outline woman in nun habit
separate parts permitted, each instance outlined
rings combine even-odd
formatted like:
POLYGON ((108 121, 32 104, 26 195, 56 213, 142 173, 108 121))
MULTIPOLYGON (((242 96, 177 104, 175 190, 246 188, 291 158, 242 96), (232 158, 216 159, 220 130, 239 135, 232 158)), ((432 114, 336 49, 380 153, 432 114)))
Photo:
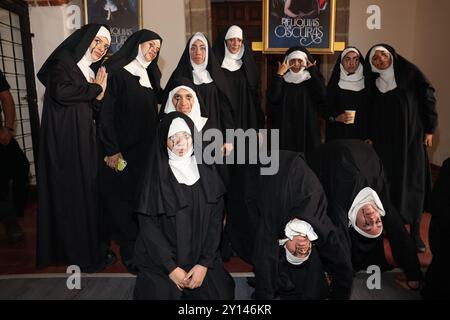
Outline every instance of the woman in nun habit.
MULTIPOLYGON (((165 89, 168 93, 163 101, 160 115, 164 118, 166 114, 177 111, 186 114, 194 123, 197 132, 205 131, 211 128, 209 119, 206 117, 206 113, 203 101, 200 99, 196 86, 187 78, 181 77, 173 81, 171 81, 165 89)), ((198 140, 197 143, 201 143, 198 140)))
POLYGON ((444 161, 441 171, 433 189, 430 211, 432 215, 429 230, 429 239, 430 249, 433 257, 425 277, 425 285, 421 293, 424 299, 450 299, 450 279, 448 276, 448 267, 450 264, 450 251, 448 247, 450 240, 450 158, 444 161))
POLYGON ((229 96, 232 100, 234 123, 236 129, 254 129, 256 130, 264 128, 264 115, 261 108, 260 101, 260 80, 259 71, 249 46, 244 40, 243 30, 240 27, 233 25, 219 35, 213 49, 215 55, 222 69, 229 88, 229 96))
POLYGON ((99 133, 102 148, 100 174, 101 193, 103 209, 111 225, 111 237, 119 243, 122 262, 131 272, 135 272, 131 263, 138 230, 138 226, 134 212, 136 187, 139 178, 144 168, 146 157, 150 151, 156 131, 158 120, 157 112, 158 104, 158 98, 161 93, 160 80, 161 74, 157 64, 162 40, 159 35, 149 30, 143 29, 130 36, 121 49, 107 61, 106 66, 110 74, 109 82, 100 115, 99 133), (118 163, 124 159, 128 165, 121 171, 117 170, 118 163))
POLYGON ((97 158, 98 160, 94 114, 98 110, 106 88, 107 76, 105 68, 100 68, 95 76, 94 70, 98 68, 108 50, 111 39, 109 30, 105 26, 94 24, 89 24, 76 31, 58 46, 43 65, 37 76, 46 88, 44 102, 40 134, 40 145, 38 175, 38 192, 39 196, 38 219, 37 266, 44 267, 51 265, 79 265, 83 271, 90 272, 98 271, 115 261, 115 257, 107 251, 107 243, 101 243, 98 203, 97 158))
POLYGON ((382 163, 372 146, 360 140, 334 140, 318 148, 308 159, 311 167, 315 172, 323 186, 328 200, 328 215, 337 227, 341 230, 343 237, 343 242, 347 244, 351 256, 354 272, 365 270, 372 265, 378 265, 382 272, 394 268, 387 263, 384 248, 384 233, 388 238, 394 259, 405 272, 408 286, 412 289, 417 289, 422 278, 420 267, 414 244, 409 236, 397 211, 390 201, 385 180, 382 163))
POLYGON ((354 47, 347 47, 342 53, 337 60, 327 87, 327 115, 326 140, 343 139, 359 139, 364 140, 368 139, 368 113, 370 110, 370 101, 368 85, 367 69, 364 68, 364 59, 360 51, 354 47), (349 109, 356 112, 353 116, 347 112, 349 109))
MULTIPOLYGON (((243 31, 239 26, 233 25, 222 32, 219 36, 213 49, 222 69, 229 88, 229 95, 232 101, 235 129, 241 129, 245 131, 252 129, 257 131, 265 127, 265 117, 261 108, 260 91, 260 74, 250 48, 245 40, 243 31)), ((245 236, 247 223, 250 218, 247 206, 249 198, 250 179, 252 169, 248 162, 248 146, 246 146, 246 164, 241 163, 228 166, 229 172, 229 178, 227 188, 226 206, 227 216, 222 251, 224 259, 228 260, 232 253, 232 246, 239 256, 247 262, 251 262, 251 252, 246 249, 245 236)))
POLYGON ((404 223, 411 225, 411 235, 415 242, 419 252, 425 252, 425 246, 420 236, 420 222, 422 214, 426 208, 426 200, 430 196, 431 188, 431 178, 427 152, 426 148, 432 146, 432 138, 437 126, 437 120, 435 90, 419 69, 413 64, 395 52, 393 48, 387 45, 379 44, 370 49, 366 58, 366 68, 372 71, 373 105, 371 113, 371 139, 378 154, 382 160, 389 186, 390 197, 397 210, 401 215, 404 223))
POLYGON ((350 257, 346 246, 342 245, 338 231, 327 215, 327 201, 320 182, 298 152, 281 151, 279 159, 279 172, 275 175, 260 175, 258 183, 258 193, 256 198, 256 207, 260 215, 259 222, 254 240, 253 262, 256 281, 255 294, 255 299, 274 299, 278 296, 282 299, 349 299, 353 281, 350 257), (331 286, 326 282, 325 271, 331 276, 331 286))
POLYGON ((280 149, 293 151, 302 152, 306 155, 320 145, 319 115, 323 112, 326 104, 324 80, 307 49, 300 47, 292 47, 286 53, 284 63, 279 63, 279 67, 276 75, 273 79, 267 94, 268 106, 272 112, 273 118, 273 129, 280 129, 280 149))
POLYGON ((218 250, 221 237, 224 187, 214 167, 198 164, 193 151, 195 125, 187 115, 173 111, 163 118, 159 126, 148 167, 143 176, 142 188, 139 194, 137 211, 139 219, 140 231, 135 250, 135 263, 139 267, 134 294, 134 299, 232 299, 234 295, 234 283, 231 277, 225 270, 218 250))
MULTIPOLYGON (((191 80, 197 89, 200 97, 204 104, 205 112, 203 116, 208 118, 209 128, 219 128, 225 138, 225 129, 234 129, 232 100, 229 95, 230 90, 223 73, 211 49, 208 39, 202 33, 197 32, 189 40, 178 64, 168 81, 168 85, 179 78, 186 78, 191 80)), ((232 145, 226 142, 225 146, 227 154, 232 150, 232 145)))

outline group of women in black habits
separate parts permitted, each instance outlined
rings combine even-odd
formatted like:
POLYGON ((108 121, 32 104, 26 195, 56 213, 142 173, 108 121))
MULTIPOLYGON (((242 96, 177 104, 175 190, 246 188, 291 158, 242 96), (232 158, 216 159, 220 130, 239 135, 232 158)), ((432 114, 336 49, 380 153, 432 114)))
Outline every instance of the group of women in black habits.
MULTIPOLYGON (((264 116, 260 103, 258 69, 240 27, 232 26, 221 34, 213 48, 203 33, 196 33, 189 40, 177 66, 164 90, 160 86, 161 73, 157 64, 163 40, 158 34, 144 29, 131 35, 121 49, 101 65, 111 41, 107 25, 89 24, 72 34, 50 56, 38 74, 46 89, 42 121, 38 179, 39 197, 38 222, 38 266, 78 264, 85 272, 97 272, 114 263, 116 258, 109 248, 111 239, 119 243, 122 262, 136 276, 135 299, 233 299, 234 282, 223 266, 219 243, 228 241, 239 256, 253 266, 256 278, 255 297, 259 299, 346 299, 350 297, 353 273, 375 263, 385 270, 390 268, 384 256, 383 238, 387 233, 396 262, 404 269, 410 288, 417 289, 422 278, 416 251, 422 249, 418 226, 428 192, 428 163, 425 146, 430 146, 437 121, 433 88, 417 68, 386 45, 377 45, 370 50, 365 63, 360 50, 349 46, 339 57, 327 88, 313 58, 305 48, 295 47, 288 50, 268 90, 267 103, 274 120, 273 127, 280 130, 279 172, 272 176, 260 176, 261 166, 247 163, 233 165, 205 164, 201 160, 204 143, 197 134, 213 128, 225 134, 227 129, 258 130, 264 128, 264 116), (328 143, 321 147, 319 116, 326 118, 328 143), (410 223, 412 239, 403 226, 410 223)), ((224 139, 220 156, 233 156, 236 141, 224 139)))

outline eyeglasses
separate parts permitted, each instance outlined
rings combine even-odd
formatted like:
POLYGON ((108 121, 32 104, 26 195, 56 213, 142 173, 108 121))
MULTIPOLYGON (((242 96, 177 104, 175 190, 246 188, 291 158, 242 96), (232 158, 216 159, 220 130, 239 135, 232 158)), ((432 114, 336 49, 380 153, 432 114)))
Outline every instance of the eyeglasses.
POLYGON ((191 137, 191 135, 189 133, 185 132, 180 132, 168 137, 168 139, 171 143, 175 145, 180 143, 182 141, 188 141, 191 137))

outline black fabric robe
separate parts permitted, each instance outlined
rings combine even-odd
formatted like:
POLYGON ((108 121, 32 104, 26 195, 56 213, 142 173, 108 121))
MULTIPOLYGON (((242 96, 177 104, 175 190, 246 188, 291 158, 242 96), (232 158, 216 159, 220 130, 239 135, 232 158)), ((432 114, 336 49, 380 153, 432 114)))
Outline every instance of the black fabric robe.
MULTIPOLYGON (((280 129, 280 149, 306 153, 307 154, 320 145, 319 115, 324 111, 326 103, 324 80, 318 69, 315 66, 308 69, 311 75, 310 79, 299 84, 287 83, 282 76, 275 75, 267 92, 268 106, 272 112, 273 118, 273 129, 280 129)), ((299 47, 290 48, 286 53, 286 57, 291 53, 298 50, 306 53, 310 62, 314 61, 306 49, 299 47)))
MULTIPOLYGON (((430 171, 427 152, 424 146, 424 137, 425 133, 433 134, 437 126, 436 100, 433 87, 417 67, 396 53, 394 49, 387 45, 382 44, 376 46, 383 46, 392 53, 397 88, 385 93, 381 93, 374 83, 379 74, 372 73, 373 105, 371 113, 371 137, 375 148, 383 163, 387 179, 390 185, 390 194, 393 204, 400 213, 405 223, 412 224, 417 221, 424 210, 425 200, 431 191, 430 171)), ((370 49, 366 60, 366 68, 371 68, 369 62, 370 49)))
MULTIPOLYGON (((231 242, 232 247, 239 257, 251 264, 252 247, 248 245, 253 242, 248 239, 251 235, 246 231, 248 227, 255 226, 257 217, 252 216, 252 211, 248 209, 249 200, 251 196, 252 188, 252 181, 255 177, 253 170, 259 170, 258 167, 246 164, 228 165, 229 180, 227 186, 226 211, 227 213, 224 240, 223 246, 228 246, 227 240, 231 242)), ((261 108, 260 87, 260 76, 259 71, 248 44, 244 40, 243 44, 245 52, 242 58, 242 65, 240 69, 232 72, 224 68, 222 70, 229 87, 229 96, 232 102, 235 129, 242 129, 245 131, 249 129, 259 130, 264 128, 265 123, 264 114, 261 108)), ((214 46, 213 50, 220 66, 223 62, 226 48, 225 38, 228 28, 219 35, 214 46)))
POLYGON ((109 74, 108 85, 101 109, 100 114, 99 134, 102 150, 100 158, 100 180, 102 203, 106 219, 105 223, 110 222, 112 237, 120 243, 122 260, 131 260, 138 229, 133 215, 136 186, 145 165, 146 158, 151 149, 158 121, 157 112, 158 96, 161 92, 160 83, 160 72, 157 64, 159 55, 155 58, 147 69, 152 88, 147 88, 140 85, 138 77, 131 74, 123 68, 137 57, 140 43, 152 40, 162 40, 156 33, 144 29, 133 34, 122 47, 105 65, 109 74), (121 172, 109 168, 103 160, 107 156, 112 156, 120 152, 128 163, 126 169, 121 172))
POLYGON ((175 118, 183 118, 194 133, 194 123, 185 115, 174 111, 163 118, 157 133, 157 139, 152 152, 148 167, 143 176, 140 192, 138 192, 137 212, 139 213, 140 231, 135 251, 135 263, 139 269, 134 295, 135 299, 232 299, 234 295, 234 283, 231 277, 224 269, 218 249, 221 236, 224 187, 214 167, 209 167, 205 165, 198 165, 200 178, 193 186, 188 186, 178 183, 169 166, 166 141, 170 125, 175 118), (182 293, 169 278, 169 274, 178 266, 188 272, 196 263, 208 268, 206 276, 201 287, 193 290, 185 289, 182 293))
POLYGON ((333 122, 327 121, 326 132, 326 141, 338 139, 360 139, 364 140, 368 138, 368 123, 370 109, 369 82, 369 73, 365 64, 363 56, 357 48, 351 47, 359 51, 360 64, 364 66, 365 84, 365 88, 358 92, 339 88, 340 75, 341 55, 337 60, 327 87, 327 117, 336 117, 348 110, 356 110, 355 124, 346 124, 339 122, 333 122))
MULTIPOLYGON (((352 285, 352 272, 350 256, 341 242, 337 229, 327 215, 327 201, 320 182, 298 153, 280 151, 280 171, 274 176, 260 176, 257 202, 256 206, 261 215, 260 222, 255 235, 255 245, 253 257, 256 282, 255 295, 257 299, 273 299, 283 289, 279 287, 280 275, 279 263, 280 254, 285 254, 284 248, 278 244, 278 240, 285 238, 284 231, 286 224, 293 219, 297 218, 308 222, 314 229, 319 238, 315 242, 315 248, 325 269, 332 278, 330 297, 336 299, 349 299, 352 285)), ((304 270, 315 273, 309 277, 315 277, 318 282, 313 284, 301 283, 302 286, 311 285, 311 288, 305 289, 301 297, 308 298, 323 298, 322 296, 310 297, 307 292, 323 292, 317 289, 321 287, 323 282, 323 274, 317 275, 323 269, 317 267, 313 268, 304 268, 304 270)), ((302 272, 302 267, 295 271, 290 269, 290 272, 302 272)))
MULTIPOLYGON (((46 87, 40 133, 40 145, 37 176, 38 182, 37 262, 38 268, 50 265, 78 265, 83 268, 97 265, 105 253, 100 245, 100 234, 98 204, 96 127, 94 121, 94 110, 98 105, 96 98, 102 91, 101 86, 88 82, 77 65, 87 50, 101 26, 93 24, 89 24, 72 34, 52 53, 38 73, 38 78, 46 87)), ((95 71, 95 65, 91 66, 95 71)))
MULTIPOLYGON (((264 115, 261 108, 260 87, 260 76, 257 64, 254 59, 249 46, 246 42, 242 42, 245 50, 242 59, 242 67, 238 70, 232 72, 222 67, 225 78, 229 86, 229 96, 232 102, 235 128, 239 128, 246 130, 251 128, 256 130, 264 128, 264 115)), ((213 50, 220 66, 224 60, 226 47, 225 38, 228 29, 219 35, 214 45, 213 50)))
POLYGON ((414 244, 405 228, 397 211, 390 201, 381 161, 372 147, 361 140, 334 140, 318 148, 308 159, 310 165, 320 180, 328 198, 328 215, 337 227, 341 230, 351 254, 354 271, 365 270, 371 265, 378 265, 384 271, 392 268, 387 263, 384 251, 383 236, 373 239, 366 238, 356 232, 353 228, 349 228, 348 212, 357 194, 365 187, 370 187, 378 194, 387 214, 382 219, 384 231, 388 238, 394 259, 405 272, 409 281, 421 280, 421 274, 419 262, 414 244))
POLYGON ((450 158, 444 162, 439 176, 434 186, 431 203, 431 212, 432 216, 429 231, 429 241, 430 247, 433 257, 432 261, 427 271, 425 279, 425 286, 422 292, 423 299, 450 299, 450 283, 448 275, 448 267, 450 264, 450 256, 448 246, 450 242, 450 158))
MULTIPOLYGON (((208 40, 207 46, 208 54, 208 61, 207 68, 213 81, 212 83, 206 84, 195 85, 204 104, 206 115, 205 115, 208 119, 210 128, 219 128, 224 134, 226 129, 234 129, 233 111, 232 100, 229 96, 230 89, 222 71, 215 57, 208 40)), ((168 85, 179 78, 186 78, 194 82, 192 73, 193 69, 190 59, 189 50, 190 52, 189 44, 192 38, 188 40, 188 41, 185 49, 176 68, 172 74, 168 82, 168 85)), ((165 96, 169 93, 166 89, 165 96)))

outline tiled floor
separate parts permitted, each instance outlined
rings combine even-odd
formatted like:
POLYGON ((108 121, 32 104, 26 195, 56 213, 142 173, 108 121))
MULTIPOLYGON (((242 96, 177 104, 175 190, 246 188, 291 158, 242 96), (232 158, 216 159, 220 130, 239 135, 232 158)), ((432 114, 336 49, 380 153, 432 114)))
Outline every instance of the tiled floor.
MULTIPOLYGON (((66 267, 53 267, 42 269, 36 269, 35 264, 36 238, 36 202, 29 204, 26 211, 25 217, 20 219, 19 221, 25 233, 25 240, 19 244, 11 245, 7 243, 5 234, 3 228, 0 227, 0 275, 17 274, 50 273, 65 273, 66 267)), ((427 253, 418 255, 422 266, 427 267, 431 261, 431 254, 428 245, 428 229, 431 215, 425 214, 421 226, 421 233, 423 238, 427 245, 427 253)), ((247 264, 238 258, 233 258, 224 265, 229 272, 247 272, 251 271, 251 266, 247 264)), ((116 264, 106 269, 104 273, 127 273, 126 269, 119 261, 116 264)), ((392 262, 392 256, 387 240, 385 243, 388 262, 392 262)), ((118 253, 117 245, 113 245, 113 250, 118 253)))

